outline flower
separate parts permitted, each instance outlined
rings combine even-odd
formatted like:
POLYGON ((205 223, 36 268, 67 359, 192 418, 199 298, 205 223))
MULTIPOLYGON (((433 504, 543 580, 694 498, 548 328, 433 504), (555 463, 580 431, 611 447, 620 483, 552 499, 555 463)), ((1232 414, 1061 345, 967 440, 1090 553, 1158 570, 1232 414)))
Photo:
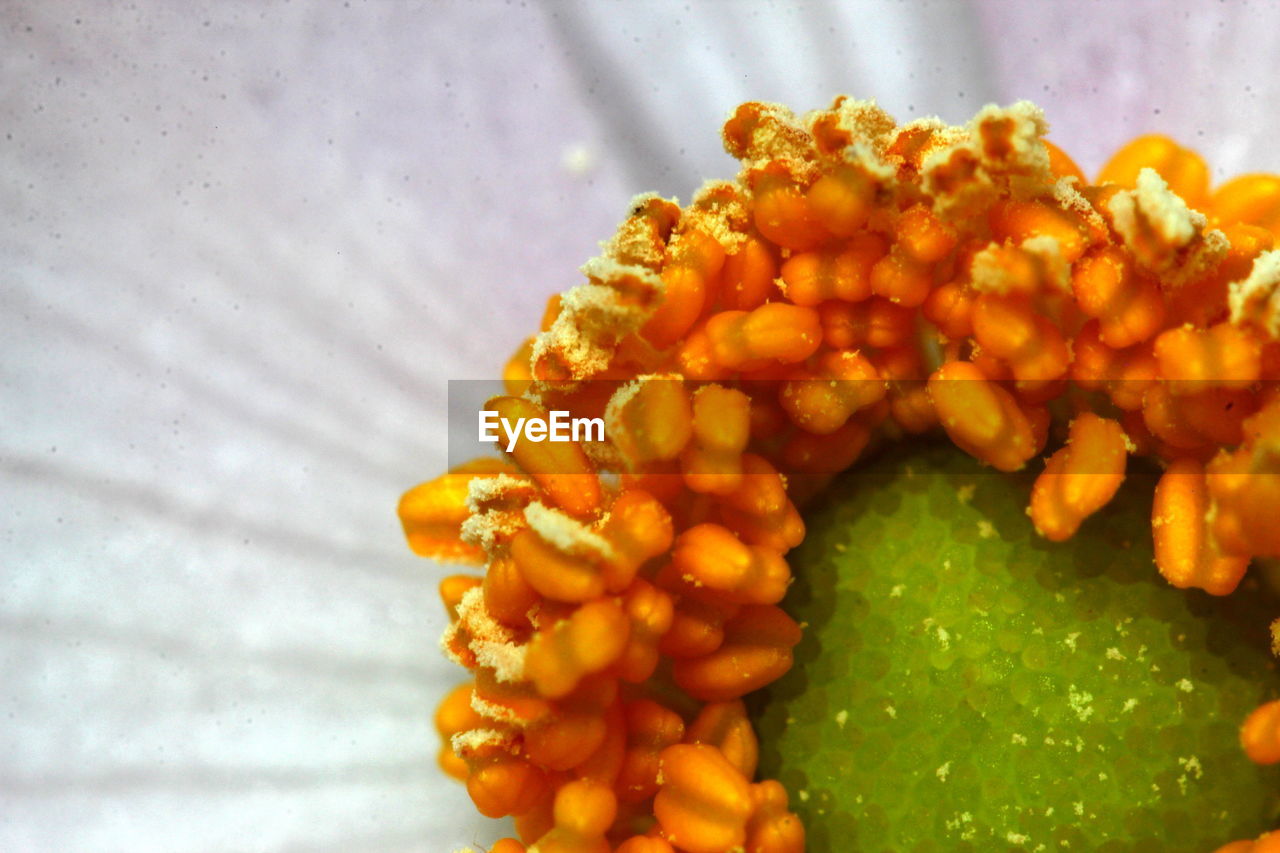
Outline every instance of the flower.
POLYGON ((1107 149, 1152 126, 1192 142, 1217 166, 1278 170, 1264 145, 1277 131, 1277 84, 1264 66, 1275 31, 1247 8, 1181 17, 1159 3, 1132 33, 1105 18, 1130 12, 996 4, 876 7, 856 17, 840 8, 532 6, 214 7, 197 16, 184 6, 154 2, 101 12, 30 3, 7 14, 4 171, 11 215, 4 231, 4 471, 21 496, 7 508, 8 584, 2 601, 11 721, 3 754, 5 799, 19 804, 0 833, 7 849, 448 849, 502 832, 473 820, 465 794, 436 774, 430 712, 456 673, 433 649, 444 623, 430 570, 402 551, 391 507, 404 483, 443 464, 444 379, 491 374, 552 293, 576 282, 575 268, 614 227, 631 193, 652 189, 686 198, 702 177, 729 174, 714 131, 733 104, 758 98, 818 107, 843 90, 874 96, 901 119, 936 111, 954 122, 985 102, 1029 95, 1099 148, 1080 157, 1091 172, 1107 149), (1221 62, 1187 89, 1182 72, 1198 56, 1221 62))

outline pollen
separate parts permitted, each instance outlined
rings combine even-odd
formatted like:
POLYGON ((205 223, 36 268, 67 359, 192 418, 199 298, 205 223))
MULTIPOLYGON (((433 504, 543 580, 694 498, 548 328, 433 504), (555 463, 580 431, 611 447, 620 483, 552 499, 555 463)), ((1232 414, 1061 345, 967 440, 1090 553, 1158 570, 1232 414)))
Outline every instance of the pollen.
MULTIPOLYGON (((1254 557, 1280 557, 1280 253, 1280 176, 1249 174, 1211 189, 1209 169, 1198 154, 1163 136, 1141 137, 1120 150, 1092 184, 1064 151, 1042 139, 1048 124, 1034 105, 987 106, 965 127, 927 119, 900 126, 873 102, 843 98, 801 117, 776 104, 745 103, 723 127, 724 147, 742 163, 735 182, 708 182, 686 207, 654 196, 637 196, 617 234, 582 270, 587 280, 550 301, 544 322, 504 369, 507 393, 485 405, 512 422, 557 410, 605 420, 605 441, 534 442, 514 436, 504 459, 466 465, 407 492, 398 509, 410 547, 425 557, 484 566, 483 576, 455 575, 440 585, 452 622, 441 645, 474 679, 449 695, 436 717, 443 770, 462 780, 483 815, 514 816, 517 834, 491 850, 713 853, 729 850, 803 853, 806 832, 781 783, 756 779, 758 747, 742 698, 787 673, 804 628, 786 612, 790 551, 805 537, 801 507, 873 445, 939 433, 992 469, 1037 472, 1027 514, 1043 538, 1065 541, 1113 498, 1134 455, 1162 465, 1151 517, 1156 569, 1170 584, 1224 596, 1236 588, 1254 557)), ((1244 752, 1257 762, 1280 762, 1280 712, 1272 702, 1241 723, 1244 752)), ((1231 842, 1222 851, 1280 850, 1279 836, 1231 842)), ((1067 701, 1082 722, 1095 714, 1092 696, 1071 688, 1067 701)), ((950 761, 933 774, 953 788, 964 775, 950 761)), ((1003 535, 988 523, 977 535, 993 540, 1003 535)), ((842 710, 836 722, 848 733, 855 722, 842 710)))

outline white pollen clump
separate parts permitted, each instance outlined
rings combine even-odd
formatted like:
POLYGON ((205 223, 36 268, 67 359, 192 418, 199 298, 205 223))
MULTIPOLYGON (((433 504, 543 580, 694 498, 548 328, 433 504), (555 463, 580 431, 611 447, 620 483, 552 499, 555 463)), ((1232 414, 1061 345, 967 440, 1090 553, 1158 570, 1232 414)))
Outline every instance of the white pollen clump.
POLYGON ((539 501, 534 501, 524 508, 524 517, 530 527, 544 540, 565 554, 580 555, 586 554, 607 559, 612 557, 614 553, 611 543, 601 535, 592 531, 582 524, 561 511, 549 507, 539 501))
POLYGON ((1176 686, 1182 691, 1188 693, 1193 692, 1194 688, 1194 684, 1188 679, 1184 678, 1177 682, 1176 686))
POLYGON ((950 772, 952 762, 948 761, 936 769, 935 774, 940 781, 945 783, 950 772))
POLYGON ((1274 339, 1280 339, 1280 250, 1271 250, 1262 253, 1255 259, 1248 277, 1229 286, 1230 321, 1237 326, 1252 323, 1274 339))
POLYGON ((1105 657, 1110 660, 1121 661, 1126 660, 1125 656, 1117 647, 1110 647, 1105 652, 1105 657))
POLYGON ((1153 169, 1148 167, 1139 170, 1135 189, 1118 191, 1107 203, 1114 220, 1116 229, 1131 249, 1142 240, 1141 232, 1146 228, 1153 230, 1167 246, 1175 250, 1185 247, 1203 230, 1207 221, 1204 215, 1190 209, 1184 200, 1171 190, 1162 177, 1153 169))
POLYGON ((848 718, 848 711, 843 709, 835 714, 834 718, 838 726, 843 729, 847 722, 848 718))
POLYGON ((978 531, 980 538, 987 539, 992 538, 996 536, 996 530, 990 521, 984 519, 977 522, 978 531))
POLYGON ((1122 713, 1131 712, 1139 703, 1136 698, 1128 698, 1125 702, 1122 708, 1122 713))
POLYGON ((1094 697, 1086 691, 1080 691, 1074 684, 1069 686, 1068 701, 1069 705, 1081 722, 1087 721, 1094 713, 1092 702, 1094 697))
POLYGON ((1073 652, 1077 651, 1077 641, 1081 634, 1081 632, 1072 632, 1067 635, 1067 637, 1061 642, 1073 652))

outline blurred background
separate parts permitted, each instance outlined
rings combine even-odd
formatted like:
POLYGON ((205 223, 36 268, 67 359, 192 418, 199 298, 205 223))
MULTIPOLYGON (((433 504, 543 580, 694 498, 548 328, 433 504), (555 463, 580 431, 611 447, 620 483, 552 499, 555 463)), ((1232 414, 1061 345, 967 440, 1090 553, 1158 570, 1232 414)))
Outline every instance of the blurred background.
POLYGON ((462 676, 436 650, 445 617, 435 587, 446 571, 408 553, 394 513, 399 493, 443 468, 446 380, 491 377, 536 321, 549 294, 578 283, 577 268, 612 231, 632 195, 650 189, 686 201, 704 177, 731 178, 736 166, 719 148, 719 124, 743 99, 781 101, 800 111, 827 105, 836 93, 875 98, 901 121, 932 114, 960 123, 986 102, 1032 98, 1046 109, 1053 135, 1091 174, 1120 143, 1141 132, 1163 131, 1203 151, 1219 178, 1242 171, 1280 171, 1280 5, 1274 2, 709 2, 157 2, 111 3, 1 0, 0 14, 0 851, 448 851, 500 837, 505 827, 475 816, 463 789, 437 772, 431 716, 438 698, 462 676))

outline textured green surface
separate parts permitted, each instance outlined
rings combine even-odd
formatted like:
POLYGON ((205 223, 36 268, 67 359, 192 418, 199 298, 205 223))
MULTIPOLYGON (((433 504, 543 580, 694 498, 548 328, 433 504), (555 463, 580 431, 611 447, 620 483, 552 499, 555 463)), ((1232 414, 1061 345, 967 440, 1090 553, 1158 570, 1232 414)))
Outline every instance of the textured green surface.
POLYGON ((1031 477, 994 474, 948 446, 887 455, 841 480, 807 516, 809 538, 790 558, 799 578, 784 605, 809 626, 792 673, 753 700, 762 746, 762 770, 787 784, 793 806, 807 822, 811 851, 1207 851, 1274 826, 1280 799, 1280 775, 1249 763, 1238 746, 1237 726, 1255 705, 1278 694, 1267 629, 1277 604, 1249 581, 1227 600, 1172 589, 1156 576, 1149 540, 1151 474, 1132 475, 1117 499, 1068 543, 1057 545, 1036 538, 1024 513, 1031 477))

